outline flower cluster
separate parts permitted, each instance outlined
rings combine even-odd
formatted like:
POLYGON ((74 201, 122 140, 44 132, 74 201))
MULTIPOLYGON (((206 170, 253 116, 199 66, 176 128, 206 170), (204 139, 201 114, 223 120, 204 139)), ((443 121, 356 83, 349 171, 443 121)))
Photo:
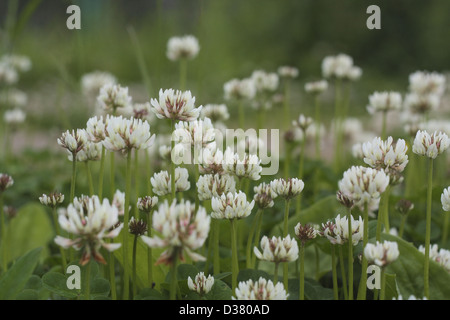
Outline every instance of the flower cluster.
POLYGON ((274 200, 277 196, 270 184, 267 184, 264 182, 254 187, 254 200, 258 207, 262 209, 273 207, 274 203, 274 200))
POLYGON ((245 193, 241 191, 237 193, 230 192, 226 194, 223 194, 219 197, 213 197, 211 201, 212 211, 211 217, 217 219, 241 219, 246 217, 250 215, 252 210, 254 206, 254 200, 249 203, 245 193))
POLYGON ((235 300, 287 300, 289 295, 284 288, 283 283, 278 283, 274 285, 272 281, 260 277, 258 281, 249 280, 245 282, 239 282, 238 286, 235 292, 236 297, 231 297, 235 300))
POLYGON ((444 189, 442 194, 441 195, 441 199, 442 207, 444 211, 450 211, 450 187, 449 187, 445 189, 444 189))
POLYGON ((59 204, 63 203, 64 199, 64 195, 61 193, 57 192, 53 192, 49 194, 44 194, 40 197, 39 198, 40 202, 44 205, 53 208, 57 207, 59 204))
MULTIPOLYGON (((430 245, 430 249, 429 258, 434 261, 441 265, 446 270, 450 273, 450 251, 443 248, 439 249, 437 244, 433 244, 435 245, 430 245)), ((425 247, 421 245, 422 246, 419 246, 418 250, 424 254, 425 254, 425 247)))
POLYGON ((332 78, 348 80, 356 80, 360 78, 362 72, 360 68, 354 65, 352 57, 342 53, 335 56, 328 56, 323 59, 322 64, 322 73, 325 78, 332 78))
POLYGON ((383 243, 377 241, 376 244, 369 243, 365 246, 364 251, 364 255, 367 260, 369 264, 375 264, 380 267, 384 267, 392 263, 398 258, 399 254, 398 246, 397 242, 388 241, 384 241, 383 243))
POLYGON ((412 149, 414 153, 422 156, 426 156, 429 158, 434 159, 440 154, 447 150, 450 145, 450 140, 446 133, 438 132, 434 132, 433 134, 429 134, 427 131, 423 131, 419 130, 416 135, 414 140, 413 149, 412 149))
MULTIPOLYGON (((323 224, 319 233, 321 236, 325 237, 333 244, 338 244, 340 245, 348 242, 349 238, 348 217, 344 216, 341 218, 339 214, 333 221, 328 221, 327 223, 323 224)), ((361 216, 356 221, 352 215, 351 219, 352 235, 352 244, 355 246, 362 240, 364 235, 364 231, 363 220, 361 216)))
POLYGON ((150 102, 153 108, 152 110, 155 114, 157 118, 162 119, 166 118, 168 119, 182 121, 191 121, 196 120, 199 116, 202 106, 195 108, 195 97, 193 97, 190 91, 182 91, 170 89, 164 90, 160 89, 159 94, 159 99, 151 99, 150 102))
POLYGON ((284 238, 278 237, 274 237, 270 238, 266 236, 263 237, 260 242, 260 246, 262 251, 261 253, 258 248, 254 246, 254 253, 258 259, 276 263, 285 262, 289 262, 294 261, 298 259, 298 251, 299 253, 297 242, 288 235, 284 238))
POLYGON ((370 114, 374 114, 377 112, 386 112, 396 110, 400 110, 402 107, 402 97, 400 93, 396 92, 389 92, 385 91, 383 92, 375 92, 369 96, 369 104, 367 107, 367 109, 370 114))
POLYGON ((167 51, 166 53, 169 60, 175 61, 183 59, 192 59, 196 57, 200 51, 200 47, 197 38, 192 35, 186 35, 181 37, 174 37, 170 38, 167 44, 167 51))
POLYGON ((304 185, 303 181, 297 178, 290 178, 288 179, 277 179, 273 180, 270 184, 271 188, 276 195, 286 199, 291 199, 299 195, 303 191, 304 185))
POLYGON ((13 186, 14 182, 13 178, 9 175, 8 174, 0 173, 0 194, 4 192, 4 191, 12 186, 13 186))
POLYGON ((214 277, 210 275, 207 278, 203 272, 201 272, 196 275, 194 281, 189 275, 188 280, 188 285, 189 289, 196 292, 200 295, 202 295, 206 294, 210 292, 214 284, 214 277))
POLYGON ((235 153, 229 148, 224 152, 223 163, 223 168, 225 172, 229 174, 234 175, 239 178, 248 178, 251 180, 259 180, 261 176, 260 175, 262 168, 260 164, 261 160, 255 155, 244 154, 243 158, 241 158, 239 153, 235 153))
POLYGON ((106 83, 100 90, 97 100, 98 105, 103 111, 115 113, 119 108, 125 109, 129 107, 132 100, 131 96, 129 96, 127 87, 123 87, 117 84, 110 83, 106 83))
MULTIPOLYGON (((171 177, 167 171, 162 171, 158 173, 155 173, 151 179, 151 184, 153 188, 153 192, 159 196, 163 196, 171 193, 171 177)), ((175 170, 175 186, 176 192, 181 192, 186 191, 190 189, 190 183, 188 179, 189 177, 187 168, 181 168, 177 167, 175 170)))
POLYGON ((207 174, 199 177, 197 184, 197 189, 199 200, 209 200, 215 197, 220 197, 222 194, 233 193, 236 191, 236 184, 235 180, 232 176, 228 175, 211 174, 207 174))

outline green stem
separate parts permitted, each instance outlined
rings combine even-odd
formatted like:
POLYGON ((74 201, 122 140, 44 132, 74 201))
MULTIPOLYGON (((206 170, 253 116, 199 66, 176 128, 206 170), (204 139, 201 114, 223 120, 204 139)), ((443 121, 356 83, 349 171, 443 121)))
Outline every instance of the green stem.
POLYGON ((403 238, 405 223, 406 225, 407 215, 403 215, 401 219, 401 222, 399 230, 399 237, 402 238, 403 238))
POLYGON ((284 109, 284 128, 289 128, 290 126, 290 82, 288 79, 285 81, 284 90, 284 101, 283 105, 284 109))
POLYGON ((275 262, 274 275, 274 279, 273 281, 275 286, 278 282, 278 275, 279 263, 277 262, 275 262))
MULTIPOLYGON (((171 201, 174 201, 175 199, 175 195, 176 191, 175 186, 175 163, 172 158, 171 161, 171 175, 170 179, 171 183, 171 201)), ((174 132, 175 128, 175 120, 173 119, 171 119, 171 134, 174 132)), ((171 140, 171 151, 172 153, 175 147, 175 141, 172 137, 171 140)))
POLYGON ((348 238, 349 236, 348 243, 348 296, 349 300, 353 300, 353 250, 352 229, 352 218, 351 209, 348 209, 347 215, 348 221, 348 227, 349 233, 348 238))
POLYGON ((429 264, 430 248, 431 226, 431 220, 432 198, 432 189, 433 167, 433 159, 430 158, 428 161, 428 175, 427 198, 426 223, 425 246, 425 250, 424 273, 424 296, 428 299, 430 298, 429 285, 429 264))
MULTIPOLYGON (((148 272, 148 282, 151 288, 153 284, 153 267, 152 252, 152 248, 150 247, 148 247, 147 252, 148 272)), ((152 209, 148 214, 147 222, 148 228, 147 235, 148 237, 152 237, 152 209)))
POLYGON ((72 176, 70 192, 70 203, 72 203, 74 199, 75 195, 75 190, 76 178, 77 170, 76 172, 77 163, 76 154, 73 154, 72 159, 72 176))
POLYGON ((333 292, 334 300, 339 300, 338 290, 337 273, 336 262, 335 245, 331 244, 332 265, 332 270, 333 288, 333 292))
POLYGON ((213 260, 213 270, 214 274, 219 274, 220 272, 220 259, 219 250, 220 230, 220 220, 214 219, 212 219, 213 225, 214 235, 213 233, 214 238, 214 242, 213 247, 214 245, 213 260))
POLYGON ((388 233, 390 229, 389 216, 389 199, 390 195, 391 187, 392 186, 388 185, 384 193, 383 192, 383 196, 385 199, 383 203, 383 215, 385 228, 385 232, 387 232, 388 233))
POLYGON ((339 254, 341 274, 343 285, 344 296, 345 300, 349 300, 348 299, 347 280, 345 267, 343 253, 342 245, 339 245, 339 254))
MULTIPOLYGON (((364 255, 362 255, 362 259, 361 276, 358 291, 357 299, 360 300, 366 300, 366 294, 367 270, 368 262, 364 255)), ((364 221, 363 220, 364 225, 363 244, 363 248, 365 248, 368 242, 368 218, 368 205, 366 202, 364 205, 363 217, 364 221)))
MULTIPOLYGON (((113 300, 117 300, 116 280, 115 277, 115 258, 113 253, 111 252, 109 252, 109 271, 110 281, 111 295, 111 299, 113 300)), ((111 238, 110 243, 114 242, 113 241, 111 238)))
POLYGON ((381 276, 380 293, 379 300, 385 300, 385 297, 386 277, 384 268, 381 268, 381 276))
MULTIPOLYGON (((260 237, 262 225, 262 215, 263 211, 261 208, 261 213, 258 217, 257 225, 254 239, 253 246, 254 247, 258 247, 260 241, 260 237)), ((252 262, 251 267, 254 268, 255 268, 256 261, 256 257, 253 253, 252 258, 252 262)))
POLYGON ((382 114, 382 127, 381 138, 382 140, 386 140, 387 138, 387 131, 386 126, 387 128, 387 111, 383 111, 382 114))
MULTIPOLYGON (((305 156, 306 140, 306 132, 304 132, 303 141, 302 139, 301 146, 299 166, 298 177, 299 179, 303 179, 304 161, 305 156)), ((300 212, 301 208, 301 203, 302 197, 301 193, 298 197, 297 195, 296 204, 296 215, 298 216, 300 212)))
POLYGON ((340 144, 340 133, 339 131, 340 127, 339 122, 340 124, 340 115, 341 93, 341 82, 338 78, 335 82, 335 114, 334 119, 335 151, 335 155, 334 162, 335 170, 336 172, 339 168, 340 164, 339 158, 340 160, 340 152, 342 152, 342 150, 340 144))
POLYGON ((92 262, 90 261, 88 261, 84 268, 85 272, 85 283, 84 287, 85 291, 84 290, 85 294, 84 296, 85 300, 90 300, 90 280, 91 266, 92 262))
MULTIPOLYGON (((55 227, 55 234, 61 236, 61 232, 59 227, 57 210, 56 207, 53 207, 52 210, 52 214, 53 220, 55 227)), ((64 248, 60 247, 59 250, 60 250, 61 258, 62 263, 63 273, 65 273, 67 269, 66 266, 66 259, 65 252, 64 248)), ((2 210, 1 207, 0 210, 2 210)), ((1 202, 0 204, 1 206, 1 202)))
POLYGON ((254 242, 254 237, 253 239, 256 230, 259 218, 263 210, 259 208, 252 222, 247 241, 246 260, 246 264, 248 269, 252 269, 252 253, 251 255, 252 250, 252 246, 254 242))
POLYGON ((135 148, 134 161, 135 159, 134 168, 134 176, 135 174, 134 181, 134 185, 135 189, 133 202, 134 208, 134 217, 138 219, 139 214, 139 210, 136 204, 138 199, 140 190, 139 185, 139 178, 141 173, 139 170, 139 150, 135 148))
POLYGON ((6 222, 5 215, 3 207, 4 205, 3 197, 0 193, 0 215, 1 231, 2 259, 2 267, 3 273, 6 273, 7 269, 7 251, 6 238, 7 240, 6 233, 6 222))
MULTIPOLYGON (((197 156, 194 160, 194 173, 195 181, 198 181, 200 175, 199 172, 199 166, 196 162, 196 161, 197 156)), ((195 211, 196 213, 199 207, 199 201, 198 193, 196 193, 195 198, 195 211)))
POLYGON ((287 180, 289 177, 290 172, 290 168, 292 149, 291 144, 290 142, 286 142, 285 149, 285 156, 284 175, 287 180))
POLYGON ((110 196, 112 200, 114 196, 116 190, 115 189, 115 154, 116 153, 112 152, 110 154, 110 196))
POLYGON ((317 93, 314 97, 315 105, 315 125, 316 123, 315 142, 316 160, 320 160, 320 155, 321 151, 320 142, 321 138, 320 137, 320 103, 319 96, 317 93))
POLYGON ((152 195, 151 177, 152 177, 152 168, 149 155, 148 150, 145 150, 145 162, 147 165, 147 193, 148 195, 152 195))
MULTIPOLYGON (((126 179, 125 199, 124 208, 124 220, 123 222, 125 226, 128 226, 130 215, 129 205, 130 201, 131 185, 131 163, 132 153, 130 149, 127 154, 126 179)), ((124 260, 123 262, 124 272, 123 277, 124 275, 123 283, 124 281, 124 291, 123 296, 125 301, 129 299, 129 275, 128 252, 128 238, 127 234, 124 234, 123 241, 123 256, 124 260)))
POLYGON ((92 196, 94 193, 93 181, 92 176, 91 170, 88 161, 85 161, 86 172, 88 180, 89 191, 89 195, 92 196))
POLYGON ((286 198, 285 203, 284 221, 283 226, 283 237, 286 237, 288 234, 288 222, 289 214, 290 200, 286 198))
POLYGON ((448 236, 448 230, 449 218, 450 214, 448 213, 444 213, 443 233, 441 242, 443 247, 446 244, 448 236))
POLYGON ((239 127, 242 129, 244 129, 245 125, 245 117, 244 106, 242 101, 239 101, 238 108, 238 113, 239 127))
POLYGON ((104 173, 105 159, 106 153, 106 149, 103 145, 102 148, 100 163, 99 177, 98 188, 98 196, 100 200, 102 199, 103 195, 103 187, 104 173))
POLYGON ((303 243, 300 246, 300 274, 299 293, 299 298, 300 300, 304 300, 305 283, 304 282, 305 277, 304 274, 304 263, 305 251, 305 247, 303 243))
POLYGON ((136 268, 137 268, 136 263, 136 256, 137 244, 138 236, 136 235, 135 234, 133 244, 133 248, 132 255, 133 253, 132 260, 132 272, 133 290, 133 297, 136 297, 137 293, 137 278, 136 273, 137 275, 136 268))
POLYGON ((187 60, 185 59, 181 59, 180 62, 180 90, 182 91, 186 90, 187 69, 187 60))
POLYGON ((176 299, 177 287, 177 272, 178 256, 178 252, 179 248, 175 248, 173 252, 172 264, 171 271, 170 293, 170 300, 174 300, 176 299))
POLYGON ((231 235, 232 255, 232 291, 234 294, 237 284, 237 278, 239 271, 238 259, 237 244, 236 219, 232 219, 230 220, 231 228, 231 235))

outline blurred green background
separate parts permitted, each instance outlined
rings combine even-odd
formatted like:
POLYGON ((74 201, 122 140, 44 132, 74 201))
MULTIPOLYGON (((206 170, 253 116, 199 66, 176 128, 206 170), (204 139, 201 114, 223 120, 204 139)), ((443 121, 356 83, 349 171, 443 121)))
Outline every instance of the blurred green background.
MULTIPOLYGON (((274 71, 281 65, 292 65, 300 68, 300 82, 321 77, 320 64, 325 56, 342 52, 349 54, 364 71, 360 86, 364 94, 377 90, 406 88, 408 75, 417 70, 444 71, 449 68, 450 46, 450 0, 387 0, 383 1, 349 0, 156 0, 99 0, 59 1, 20 0, 19 5, 19 24, 12 32, 11 47, 15 52, 29 55, 34 65, 32 73, 24 79, 29 86, 46 78, 64 76, 65 80, 78 79, 84 73, 97 69, 111 71, 123 83, 140 81, 141 77, 135 51, 127 28, 134 28, 140 43, 151 80, 151 91, 154 95, 160 87, 169 87, 176 83, 178 66, 165 58, 165 47, 168 39, 173 35, 193 34, 198 38, 201 46, 200 54, 189 66, 190 88, 206 99, 221 99, 223 83, 234 77, 246 77, 255 69, 274 71), (82 29, 78 31, 66 29, 66 9, 72 3, 81 7, 82 29), (375 4, 381 7, 381 30, 366 29, 367 6, 375 4), (28 20, 22 14, 32 5, 37 5, 28 20)), ((9 1, 0 2, 0 24, 4 24, 9 1)))

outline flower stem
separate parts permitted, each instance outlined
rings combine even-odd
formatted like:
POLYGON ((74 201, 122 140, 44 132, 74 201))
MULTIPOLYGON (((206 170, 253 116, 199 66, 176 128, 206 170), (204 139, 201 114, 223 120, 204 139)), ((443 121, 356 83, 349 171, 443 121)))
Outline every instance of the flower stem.
POLYGON ((134 237, 133 246, 133 250, 132 255, 133 253, 132 260, 132 272, 133 290, 133 297, 136 297, 137 293, 137 284, 136 267, 137 269, 136 262, 136 255, 137 245, 138 235, 135 235, 134 237))
MULTIPOLYGON (((129 205, 130 201, 131 185, 131 163, 132 153, 130 149, 127 155, 126 178, 125 200, 124 207, 124 220, 123 222, 125 226, 128 226, 130 215, 129 205)), ((129 275, 128 252, 128 234, 125 233, 123 237, 123 254, 124 262, 123 260, 124 274, 123 273, 124 280, 124 291, 123 295, 125 301, 129 299, 129 275)))
POLYGON ((401 219, 401 222, 399 230, 399 237, 402 238, 403 238, 405 223, 406 225, 407 215, 403 215, 401 219))
POLYGON ((77 163, 76 154, 73 154, 72 159, 73 159, 72 164, 72 176, 70 192, 70 203, 72 203, 74 199, 75 195, 75 190, 76 178, 77 170, 76 172, 77 167, 77 163))
POLYGON ((245 117, 244 106, 242 101, 239 101, 238 108, 238 113, 239 127, 242 129, 244 129, 245 125, 245 117))
POLYGON ((343 285, 344 296, 345 300, 349 300, 348 299, 347 280, 345 267, 343 253, 342 245, 339 245, 339 254, 341 274, 343 285))
MULTIPOLYGON (((171 201, 174 201, 175 199, 175 191, 176 193, 175 184, 175 163, 171 156, 171 179, 170 177, 171 185, 171 201)), ((175 120, 173 119, 171 119, 171 133, 172 135, 175 129, 175 120)), ((171 141, 171 151, 172 153, 175 147, 175 141, 172 136, 171 141)))
POLYGON ((139 178, 141 173, 139 170, 139 150, 135 148, 134 161, 135 159, 134 166, 134 176, 135 174, 134 181, 134 187, 135 189, 133 202, 134 206, 134 214, 135 218, 138 218, 139 212, 139 210, 136 204, 139 196, 139 189, 140 191, 139 184, 139 178))
POLYGON ((349 229, 348 236, 348 288, 348 298, 349 300, 353 300, 353 244, 352 235, 353 231, 352 224, 352 218, 351 209, 348 209, 347 216, 348 214, 348 231, 349 229))
POLYGON ((85 300, 90 300, 90 277, 92 261, 88 261, 84 268, 85 276, 85 282, 84 289, 85 294, 84 296, 85 300))
POLYGON ((170 300, 174 300, 176 299, 177 287, 177 274, 178 254, 178 248, 175 248, 173 252, 172 264, 171 273, 170 292, 170 300))
POLYGON ((380 291, 379 300, 384 300, 385 298, 386 277, 385 273, 384 268, 381 268, 381 278, 380 291))
POLYGON ((1 233, 1 237, 2 257, 2 264, 1 266, 3 271, 3 275, 7 270, 7 256, 6 233, 6 222, 5 215, 3 207, 3 197, 0 193, 0 213, 1 233))
POLYGON ((220 230, 220 220, 214 219, 213 218, 212 224, 213 222, 213 226, 214 234, 213 232, 214 239, 213 248, 214 246, 213 257, 213 273, 215 274, 219 274, 220 272, 220 259, 219 250, 220 230))
MULTIPOLYGON (((256 229, 255 236, 254 238, 253 247, 257 247, 259 243, 260 239, 261 230, 262 224, 262 215, 263 211, 261 208, 261 213, 259 214, 256 229)), ((251 268, 255 268, 256 261, 256 257, 253 253, 252 257, 252 261, 251 268)))
MULTIPOLYGON (((298 178, 301 179, 303 178, 304 162, 305 155, 306 139, 306 133, 304 133, 303 139, 301 145, 299 168, 298 174, 298 178)), ((296 215, 299 215, 301 208, 301 200, 302 196, 301 194, 297 196, 296 203, 296 215)))
POLYGON ((274 275, 274 279, 273 281, 275 286, 278 282, 278 276, 279 262, 275 262, 274 275))
POLYGON ((112 200, 114 196, 116 190, 115 189, 115 154, 116 153, 112 152, 110 154, 110 196, 112 200))
POLYGON ((288 179, 290 174, 290 170, 291 156, 292 150, 291 143, 287 142, 286 141, 285 150, 285 156, 284 171, 284 175, 286 179, 288 179))
MULTIPOLYGON (((361 276, 358 291, 357 299, 360 300, 366 300, 366 294, 367 270, 368 262, 364 255, 363 254, 362 259, 361 276)), ((363 219, 364 226, 363 243, 363 247, 364 249, 368 242, 368 208, 368 204, 366 203, 364 204, 363 219)))
POLYGON ((93 181, 92 176, 91 170, 88 161, 85 161, 86 172, 87 174, 89 190, 89 194, 91 197, 94 193, 93 181))
POLYGON ((381 138, 382 140, 386 140, 387 138, 387 131, 386 126, 387 128, 387 111, 383 111, 382 114, 382 127, 381 138))
POLYGON ((288 234, 288 222, 289 214, 290 200, 286 198, 285 203, 284 221, 283 226, 283 237, 286 237, 288 234))
POLYGON ((186 89, 187 70, 187 60, 185 59, 180 59, 180 90, 183 91, 186 89))
MULTIPOLYGON (((52 212, 53 221, 55 226, 55 234, 61 236, 61 232, 59 227, 57 210, 56 207, 53 207, 52 212)), ((63 269, 63 273, 65 273, 67 269, 66 268, 66 259, 65 252, 64 248, 60 247, 59 248, 61 256, 62 267, 63 269)), ((1 207, 0 210, 2 210, 1 207)))
POLYGON ((429 264, 430 248, 431 226, 431 220, 432 198, 432 189, 433 167, 433 159, 430 158, 428 161, 428 176, 427 197, 426 220, 425 248, 424 274, 424 296, 428 299, 430 298, 429 293, 429 264))
POLYGON ((443 230, 442 239, 441 241, 442 245, 445 245, 447 241, 448 235, 448 230, 449 218, 450 214, 448 213, 444 213, 444 217, 443 230))
POLYGON ((284 89, 284 99, 283 103, 284 111, 284 128, 289 128, 290 124, 290 82, 288 78, 285 82, 284 89))
MULTIPOLYGON (((148 282, 151 288, 153 284, 153 268, 152 251, 152 247, 149 246, 147 250, 148 274, 148 282)), ((152 237, 152 216, 153 210, 151 210, 148 214, 147 222, 148 228, 147 235, 148 237, 152 237)))
MULTIPOLYGON (((115 258, 113 252, 109 252, 109 273, 110 279, 111 295, 111 299, 113 300, 117 300, 116 282, 115 275, 115 258)), ((113 239, 111 239, 110 242, 111 244, 113 241, 113 239)))
POLYGON ((377 241, 381 241, 381 238, 382 226, 384 223, 385 232, 388 232, 390 228, 389 227, 389 202, 390 190, 390 186, 388 185, 385 191, 382 193, 380 201, 380 209, 378 213, 377 221, 376 238, 377 241))
POLYGON ((305 279, 304 272, 304 263, 305 251, 305 247, 303 243, 300 246, 300 274, 299 293, 299 300, 304 300, 305 283, 304 280, 305 279))
POLYGON ((336 262, 335 245, 331 244, 332 265, 332 272, 333 286, 333 290, 334 300, 339 300, 338 290, 337 273, 336 266, 336 262))
POLYGON ((256 230, 259 218, 260 214, 261 216, 262 209, 258 209, 258 210, 252 222, 247 241, 246 260, 247 267, 248 269, 252 268, 252 256, 251 252, 253 243, 255 242, 253 238, 256 230))
POLYGON ((315 108, 315 122, 316 126, 315 131, 315 148, 316 160, 320 160, 321 147, 320 146, 320 102, 318 93, 316 94, 314 98, 315 108))
POLYGON ((237 244, 236 219, 232 219, 230 220, 231 226, 231 235, 232 255, 232 291, 234 294, 237 284, 237 278, 239 271, 238 259, 237 244))
POLYGON ((334 128, 335 134, 334 132, 335 140, 335 151, 334 164, 335 170, 336 172, 339 168, 340 164, 339 158, 340 160, 340 154, 339 154, 342 150, 340 144, 340 115, 341 93, 341 82, 339 79, 335 81, 335 109, 334 124, 334 128))
POLYGON ((103 184, 104 172, 104 168, 106 152, 106 149, 103 145, 102 148, 100 163, 99 177, 98 188, 98 196, 101 201, 103 194, 103 184))

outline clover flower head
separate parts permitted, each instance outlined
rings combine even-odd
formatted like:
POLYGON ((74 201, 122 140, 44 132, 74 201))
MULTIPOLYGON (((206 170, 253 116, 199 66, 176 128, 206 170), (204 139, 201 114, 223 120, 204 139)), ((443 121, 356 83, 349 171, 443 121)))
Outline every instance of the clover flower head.
POLYGON ((197 182, 197 186, 198 196, 201 201, 213 199, 211 198, 215 197, 219 197, 223 194, 230 192, 234 193, 237 190, 235 189, 236 183, 234 177, 229 175, 211 174, 207 174, 199 177, 197 182))
POLYGON ((154 209, 158 203, 158 197, 154 196, 146 196, 144 197, 139 197, 137 202, 137 206, 140 211, 147 212, 147 213, 154 209))
POLYGON ((14 109, 5 111, 4 116, 4 121, 9 124, 12 125, 16 125, 24 122, 26 118, 26 113, 22 110, 18 108, 16 108, 14 109))
POLYGON ((227 148, 224 154, 223 161, 223 168, 226 173, 237 176, 239 178, 247 178, 251 180, 259 180, 261 176, 262 166, 260 165, 261 161, 256 155, 244 154, 242 158, 239 153, 234 153, 231 148, 227 148))
POLYGON ((327 90, 328 88, 328 82, 325 80, 320 80, 318 81, 310 82, 306 83, 304 88, 306 92, 315 95, 317 95, 327 90))
POLYGON ((63 132, 60 138, 57 139, 58 144, 69 151, 71 154, 75 155, 82 150, 88 139, 87 136, 86 130, 82 129, 77 129, 75 132, 75 130, 63 132))
POLYGON ((97 71, 99 70, 84 74, 81 78, 81 87, 82 93, 86 96, 98 95, 101 88, 106 85, 111 84, 113 85, 117 83, 117 78, 109 72, 101 71, 97 71))
POLYGON ((255 85, 257 92, 273 92, 278 89, 279 82, 279 78, 277 74, 275 73, 269 73, 263 70, 256 70, 252 73, 251 78, 255 85))
POLYGON ((313 226, 309 224, 303 225, 299 223, 294 227, 295 234, 300 241, 303 246, 307 243, 306 242, 316 238, 319 232, 313 226))
POLYGON ((199 168, 200 173, 205 174, 224 174, 223 162, 224 154, 220 149, 216 148, 214 149, 206 148, 202 150, 202 157, 199 168))
POLYGON ((405 109, 414 114, 423 114, 433 110, 437 110, 439 106, 441 101, 441 97, 435 94, 420 94, 412 92, 406 95, 404 101, 404 105, 405 109))
POLYGON ((291 199, 299 195, 303 191, 304 187, 304 182, 300 179, 296 178, 292 178, 284 179, 280 178, 282 179, 277 179, 273 180, 270 184, 273 191, 279 196, 286 199, 291 199))
POLYGON ((292 122, 292 125, 293 123, 294 127, 297 127, 301 129, 304 134, 310 126, 314 123, 314 120, 312 118, 304 116, 302 113, 297 120, 292 122))
POLYGON ((53 192, 49 194, 43 194, 39 199, 42 205, 49 206, 49 207, 54 208, 58 206, 59 204, 63 203, 64 199, 64 194, 57 192, 53 192))
POLYGON ((283 78, 297 78, 299 73, 299 71, 296 67, 290 66, 280 66, 277 70, 279 76, 283 78))
POLYGON ((230 115, 227 106, 224 104, 206 104, 202 109, 200 114, 200 118, 202 119, 209 118, 214 123, 219 122, 223 122, 229 119, 230 115))
POLYGON ((0 193, 4 192, 4 191, 12 186, 13 186, 14 182, 13 178, 9 175, 8 174, 0 173, 0 193))
POLYGON ((402 106, 402 97, 400 93, 391 91, 389 92, 385 91, 383 92, 375 92, 369 96, 369 104, 367 107, 367 109, 370 114, 374 114, 377 112, 386 112, 394 110, 400 110, 402 106))
MULTIPOLYGON (((349 241, 349 236, 348 219, 345 215, 341 218, 339 214, 335 219, 327 222, 323 224, 319 232, 320 235, 327 238, 332 244, 337 244, 341 245, 349 241)), ((352 243, 354 247, 363 239, 364 231, 363 220, 361 216, 356 221, 352 215, 351 220, 351 225, 352 243)))
POLYGON ((426 156, 431 159, 435 159, 437 156, 447 150, 450 144, 450 140, 447 134, 440 132, 436 132, 436 131, 432 134, 430 134, 426 131, 419 130, 416 135, 413 145, 412 151, 416 154, 423 156, 426 156))
POLYGON ((140 219, 139 220, 134 218, 135 217, 131 217, 128 224, 129 232, 130 233, 136 236, 140 236, 145 235, 148 229, 147 223, 144 220, 140 219))
MULTIPOLYGON (((436 262, 440 265, 448 272, 450 272, 450 250, 449 250, 442 248, 440 250, 437 244, 430 244, 429 257, 429 259, 436 262)), ((425 248, 422 244, 418 249, 421 253, 425 254, 425 248)))
POLYGON ((219 197, 213 197, 211 201, 212 211, 211 217, 217 219, 241 219, 246 217, 250 215, 252 210, 254 206, 254 199, 250 202, 247 201, 246 193, 240 191, 236 193, 228 192, 227 194, 223 194, 219 197))
POLYGON ((278 196, 274 191, 271 186, 271 184, 267 184, 264 182, 254 187, 254 200, 258 207, 262 209, 273 207, 274 203, 274 199, 278 196))
POLYGON ((244 79, 233 79, 225 83, 223 88, 224 90, 224 96, 225 100, 241 100, 245 99, 250 100, 254 98, 256 94, 256 90, 255 82, 250 78, 246 78, 244 79))
POLYGON ((377 240, 376 244, 369 243, 365 246, 364 250, 364 254, 369 264, 375 264, 380 267, 384 267, 392 263, 398 258, 399 254, 398 246, 397 242, 390 241, 378 242, 377 240))
POLYGON ((445 90, 446 84, 446 79, 444 75, 436 72, 417 71, 409 75, 409 87, 410 91, 422 95, 426 95, 431 94, 439 96, 442 96, 445 90))
POLYGON ((120 108, 124 108, 124 109, 128 108, 131 104, 132 100, 131 96, 129 96, 128 91, 128 87, 123 87, 118 84, 106 83, 100 90, 97 100, 98 106, 103 110, 109 112, 116 112, 120 108))
POLYGON ((203 207, 199 207, 195 212, 195 205, 187 201, 182 201, 178 203, 175 199, 169 206, 168 201, 164 201, 153 214, 153 227, 160 235, 151 237, 145 236, 140 237, 149 247, 156 248, 167 248, 160 256, 156 264, 164 263, 170 265, 173 261, 174 255, 178 255, 181 261, 185 261, 184 251, 194 261, 202 261, 206 259, 193 251, 203 246, 209 233, 210 227, 210 220, 211 218, 203 207))
POLYGON ((236 297, 232 297, 233 300, 287 300, 289 295, 284 288, 283 284, 281 282, 274 284, 271 280, 267 280, 261 277, 256 281, 250 280, 243 282, 239 282, 235 292, 236 297))
POLYGON ((206 294, 210 292, 214 284, 214 277, 210 275, 209 274, 207 278, 204 273, 205 272, 199 272, 195 277, 193 281, 189 275, 188 280, 188 285, 189 289, 196 292, 200 295, 202 295, 206 294))
MULTIPOLYGON (((151 179, 151 184, 153 188, 153 192, 159 196, 163 196, 171 193, 171 177, 167 171, 160 171, 159 173, 155 173, 151 179)), ((181 192, 186 191, 190 189, 190 183, 188 179, 189 177, 188 170, 185 168, 181 168, 177 167, 175 170, 175 186, 176 192, 181 192)))
POLYGON ((190 91, 182 91, 171 89, 164 90, 160 89, 159 94, 159 100, 155 99, 151 99, 152 110, 155 114, 157 118, 161 119, 165 118, 180 121, 191 121, 196 120, 199 116, 202 106, 195 108, 195 97, 193 97, 190 91))
POLYGON ((260 242, 260 246, 262 251, 261 253, 258 248, 254 246, 254 252, 257 258, 261 260, 277 263, 284 262, 289 262, 294 261, 298 259, 298 245, 296 240, 288 235, 285 237, 275 237, 270 238, 266 236, 263 237, 260 242))
POLYGON ((200 46, 199 45, 198 40, 195 36, 191 35, 187 35, 179 37, 174 37, 170 38, 167 44, 167 50, 166 54, 169 60, 174 61, 185 59, 191 59, 195 58, 198 54, 200 50, 200 46))

